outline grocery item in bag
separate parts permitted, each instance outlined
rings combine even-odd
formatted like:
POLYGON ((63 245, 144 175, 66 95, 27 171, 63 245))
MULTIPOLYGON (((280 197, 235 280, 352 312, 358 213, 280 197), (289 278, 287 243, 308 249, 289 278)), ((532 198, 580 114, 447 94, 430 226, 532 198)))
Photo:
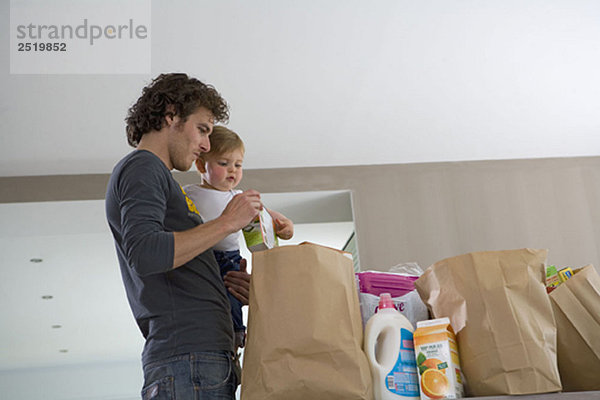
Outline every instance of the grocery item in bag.
POLYGON ((558 332, 558 364, 564 391, 600 390, 600 276, 591 264, 579 270, 576 270, 573 276, 550 293, 551 302, 554 310, 558 332))
POLYGON ((548 292, 549 293, 561 284, 561 280, 560 280, 556 266, 552 265, 550 265, 546 267, 546 281, 545 279, 547 293, 548 292))
POLYGON ((278 399, 295 400, 318 399, 341 400, 372 400, 372 380, 367 359, 362 349, 363 332, 352 260, 348 253, 309 243, 294 246, 284 246, 253 253, 252 276, 250 286, 248 329, 242 376, 241 392, 243 400, 271 400, 278 399))
POLYGON ((435 318, 448 317, 456 332, 462 370, 466 379, 467 393, 474 396, 541 393, 561 390, 556 353, 556 326, 550 302, 545 289, 545 266, 547 251, 534 249, 513 250, 470 253, 440 261, 430 266, 414 284, 435 318))
POLYGON ((418 276, 399 273, 372 271, 358 272, 357 275, 359 287, 359 296, 363 325, 364 326, 372 315, 376 312, 379 300, 379 296, 383 293, 390 293, 393 302, 396 309, 410 321, 413 327, 417 321, 428 319, 428 310, 415 289, 414 283, 418 278, 418 276))

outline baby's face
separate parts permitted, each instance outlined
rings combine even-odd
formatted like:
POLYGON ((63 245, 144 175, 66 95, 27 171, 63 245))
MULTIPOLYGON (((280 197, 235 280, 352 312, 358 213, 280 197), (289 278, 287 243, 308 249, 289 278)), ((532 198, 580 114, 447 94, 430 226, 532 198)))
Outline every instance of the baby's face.
POLYGON ((238 185, 242 178, 243 173, 242 168, 244 154, 242 150, 238 149, 219 155, 212 155, 207 158, 204 166, 205 172, 202 174, 204 181, 217 190, 224 191, 228 191, 233 189, 238 185))

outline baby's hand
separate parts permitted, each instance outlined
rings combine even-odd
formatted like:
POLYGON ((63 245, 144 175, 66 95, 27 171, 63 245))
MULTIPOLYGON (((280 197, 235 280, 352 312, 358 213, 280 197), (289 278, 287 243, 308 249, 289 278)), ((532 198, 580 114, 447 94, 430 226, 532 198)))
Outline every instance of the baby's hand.
POLYGON ((275 232, 279 238, 284 240, 288 240, 292 238, 294 230, 293 222, 289 219, 280 213, 272 210, 268 210, 273 219, 275 223, 275 232))

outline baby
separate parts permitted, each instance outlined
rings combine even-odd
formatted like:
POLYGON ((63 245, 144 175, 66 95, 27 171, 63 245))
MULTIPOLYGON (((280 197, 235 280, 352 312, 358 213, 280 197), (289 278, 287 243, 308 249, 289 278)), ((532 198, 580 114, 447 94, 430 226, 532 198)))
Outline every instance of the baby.
MULTIPOLYGON (((229 201, 237 194, 243 191, 235 189, 243 177, 242 167, 245 149, 243 141, 236 133, 222 126, 214 126, 213 131, 210 136, 210 151, 200 155, 196 162, 196 166, 202 177, 201 184, 186 185, 184 189, 189 198, 194 202, 202 218, 206 222, 214 219, 221 215, 229 201)), ((242 233, 239 231, 230 235, 214 246, 213 251, 220 268, 221 275, 224 276, 228 271, 235 270, 239 271, 241 258, 239 244, 242 233)), ((228 292, 235 335, 235 347, 243 347, 245 342, 245 327, 242 320, 241 302, 228 292)), ((288 241, 293 235, 293 222, 280 213, 272 210, 267 210, 275 222, 275 230, 278 237, 288 241)))

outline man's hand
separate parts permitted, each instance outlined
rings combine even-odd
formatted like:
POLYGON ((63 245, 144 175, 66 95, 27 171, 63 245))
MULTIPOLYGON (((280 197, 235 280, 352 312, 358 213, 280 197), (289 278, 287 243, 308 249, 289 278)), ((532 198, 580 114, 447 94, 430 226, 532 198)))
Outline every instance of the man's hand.
POLYGON ((177 268, 186 263, 198 255, 210 249, 216 244, 230 234, 240 230, 252 221, 262 208, 259 191, 249 190, 234 196, 221 215, 217 218, 195 227, 186 231, 177 232, 173 232, 175 245, 174 250, 173 268, 177 268))
POLYGON ((249 305, 249 288, 251 275, 247 273, 247 262, 244 258, 240 262, 240 271, 230 271, 225 275, 224 280, 225 285, 229 292, 235 297, 244 305, 249 305))
POLYGON ((259 211, 263 208, 259 192, 252 190, 248 190, 234 196, 228 204, 222 214, 219 218, 225 223, 229 224, 232 232, 240 230, 246 226, 258 215, 259 211))

